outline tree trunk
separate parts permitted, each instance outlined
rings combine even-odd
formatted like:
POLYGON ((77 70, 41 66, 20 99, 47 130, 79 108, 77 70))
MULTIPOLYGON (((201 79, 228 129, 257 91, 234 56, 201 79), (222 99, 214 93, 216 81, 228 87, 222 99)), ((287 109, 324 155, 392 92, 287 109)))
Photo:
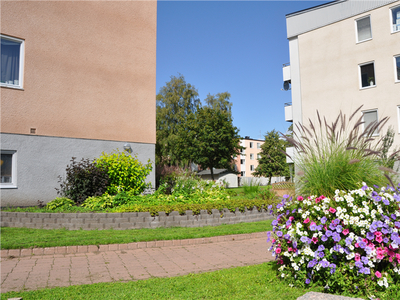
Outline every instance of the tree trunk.
POLYGON ((213 181, 215 181, 214 176, 213 169, 214 168, 210 167, 211 177, 213 181))

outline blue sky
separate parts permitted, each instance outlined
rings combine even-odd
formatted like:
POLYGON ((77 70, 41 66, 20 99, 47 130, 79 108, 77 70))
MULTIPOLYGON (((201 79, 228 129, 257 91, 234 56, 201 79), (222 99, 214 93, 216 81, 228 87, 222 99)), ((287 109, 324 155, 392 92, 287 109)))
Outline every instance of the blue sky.
POLYGON ((286 35, 286 20, 284 15, 331 1, 158 1, 157 22, 157 73, 156 84, 157 92, 169 81, 171 76, 183 75, 187 83, 193 84, 198 91, 200 99, 204 100, 208 93, 213 94, 228 91, 231 95, 233 124, 240 129, 239 133, 242 137, 247 136, 257 139, 263 139, 265 133, 274 129, 285 133, 290 124, 284 120, 284 103, 291 101, 291 91, 283 91, 282 65, 289 62, 289 50, 286 35))

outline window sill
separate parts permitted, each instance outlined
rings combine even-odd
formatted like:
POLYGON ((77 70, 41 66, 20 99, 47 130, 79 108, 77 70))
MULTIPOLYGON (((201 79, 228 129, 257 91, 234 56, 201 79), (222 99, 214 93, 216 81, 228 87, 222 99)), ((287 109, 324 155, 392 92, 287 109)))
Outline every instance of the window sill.
POLYGON ((0 189, 17 189, 17 186, 12 184, 0 184, 0 189))
POLYGON ((365 40, 359 41, 357 41, 356 44, 359 44, 372 40, 372 38, 370 38, 365 40))
POLYGON ((18 90, 25 90, 20 86, 9 85, 2 83, 0 84, 1 88, 6 88, 18 90))
POLYGON ((364 90, 374 88, 378 85, 373 85, 371 86, 361 87, 360 90, 364 90))

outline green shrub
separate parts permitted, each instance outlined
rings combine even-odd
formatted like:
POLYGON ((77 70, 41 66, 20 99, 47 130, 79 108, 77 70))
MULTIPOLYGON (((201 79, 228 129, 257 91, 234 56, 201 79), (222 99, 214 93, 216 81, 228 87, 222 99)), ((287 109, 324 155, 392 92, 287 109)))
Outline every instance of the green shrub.
POLYGON ((132 156, 125 152, 115 152, 108 154, 103 152, 99 159, 95 160, 98 166, 107 169, 110 180, 109 185, 106 192, 111 195, 115 195, 123 191, 131 191, 137 195, 141 194, 149 185, 145 182, 147 175, 149 175, 152 169, 150 159, 146 165, 144 165, 138 160, 136 156, 132 156))
POLYGON ((57 191, 59 195, 66 197, 72 200, 77 204, 82 203, 87 198, 91 196, 98 196, 103 194, 107 190, 109 182, 109 176, 106 169, 98 165, 94 162, 88 159, 83 159, 78 163, 73 156, 70 165, 67 166, 66 171, 66 177, 64 181, 60 175, 59 178, 60 187, 57 191))
POLYGON ((50 210, 63 209, 67 210, 71 207, 75 206, 75 202, 72 200, 68 198, 64 197, 58 197, 53 200, 47 203, 45 207, 45 209, 50 210))
POLYGON ((106 210, 115 206, 114 199, 114 197, 106 193, 102 195, 94 197, 89 197, 83 202, 81 206, 92 210, 106 210))
POLYGON ((273 199, 276 198, 275 192, 272 190, 272 186, 270 185, 269 185, 264 188, 260 188, 258 192, 259 196, 263 199, 265 200, 269 199, 273 199))
POLYGON ((324 118, 324 124, 317 111, 319 124, 316 126, 310 121, 309 126, 297 125, 298 131, 295 131, 295 138, 284 136, 288 142, 292 144, 295 148, 296 154, 294 158, 296 167, 299 171, 296 186, 301 194, 306 195, 318 195, 333 196, 336 190, 355 190, 361 182, 365 182, 368 186, 377 185, 385 185, 387 181, 377 162, 380 160, 382 144, 374 139, 375 132, 385 124, 388 118, 384 118, 378 123, 376 122, 369 125, 362 131, 361 126, 363 123, 361 117, 351 123, 352 119, 361 108, 360 106, 351 116, 348 121, 346 117, 341 112, 334 122, 329 125, 324 118))

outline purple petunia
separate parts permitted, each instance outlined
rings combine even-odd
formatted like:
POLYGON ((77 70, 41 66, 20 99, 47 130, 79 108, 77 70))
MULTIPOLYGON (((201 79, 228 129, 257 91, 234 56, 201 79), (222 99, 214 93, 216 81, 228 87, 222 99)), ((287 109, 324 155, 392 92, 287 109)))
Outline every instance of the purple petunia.
POLYGON ((310 261, 309 262, 307 266, 308 268, 312 268, 317 264, 317 260, 315 259, 314 259, 310 261))
POLYGON ((367 239, 369 240, 373 240, 374 238, 374 234, 372 232, 368 232, 366 235, 367 239))
POLYGON ((336 228, 336 231, 339 233, 341 233, 343 229, 344 228, 340 225, 339 224, 336 228))
POLYGON ((304 236, 303 235, 300 239, 301 242, 306 243, 308 242, 308 237, 304 236))
POLYGON ((383 199, 382 202, 386 205, 390 205, 390 203, 387 199, 383 199))
POLYGON ((332 236, 332 237, 335 242, 339 242, 341 239, 340 234, 336 232, 334 232, 332 236))
POLYGON ((318 250, 318 251, 322 251, 326 249, 325 248, 324 245, 319 245, 318 250))
POLYGON ((321 240, 324 242, 328 240, 328 237, 326 235, 322 235, 321 240))
POLYGON ((396 215, 395 214, 391 214, 391 218, 394 220, 396 220, 396 215))
POLYGON ((351 237, 348 237, 345 239, 346 245, 351 245, 353 240, 351 237))
POLYGON ((311 281, 308 277, 305 281, 306 284, 309 284, 311 281))
POLYGON ((325 233, 327 237, 333 236, 332 235, 332 231, 328 230, 327 229, 326 233, 325 233))
POLYGON ((324 268, 330 267, 329 266, 330 263, 328 261, 324 260, 321 260, 319 264, 324 268))
POLYGON ((363 263, 361 261, 357 261, 356 263, 355 261, 355 266, 359 268, 362 268, 363 267, 363 263))
POLYGON ((278 237, 282 237, 283 233, 281 231, 277 231, 276 234, 278 237))
POLYGON ((324 216, 325 217, 322 217, 320 221, 321 221, 322 224, 325 224, 327 220, 328 219, 324 216))
POLYGON ((278 224, 278 220, 273 220, 272 223, 273 226, 277 226, 278 224))

